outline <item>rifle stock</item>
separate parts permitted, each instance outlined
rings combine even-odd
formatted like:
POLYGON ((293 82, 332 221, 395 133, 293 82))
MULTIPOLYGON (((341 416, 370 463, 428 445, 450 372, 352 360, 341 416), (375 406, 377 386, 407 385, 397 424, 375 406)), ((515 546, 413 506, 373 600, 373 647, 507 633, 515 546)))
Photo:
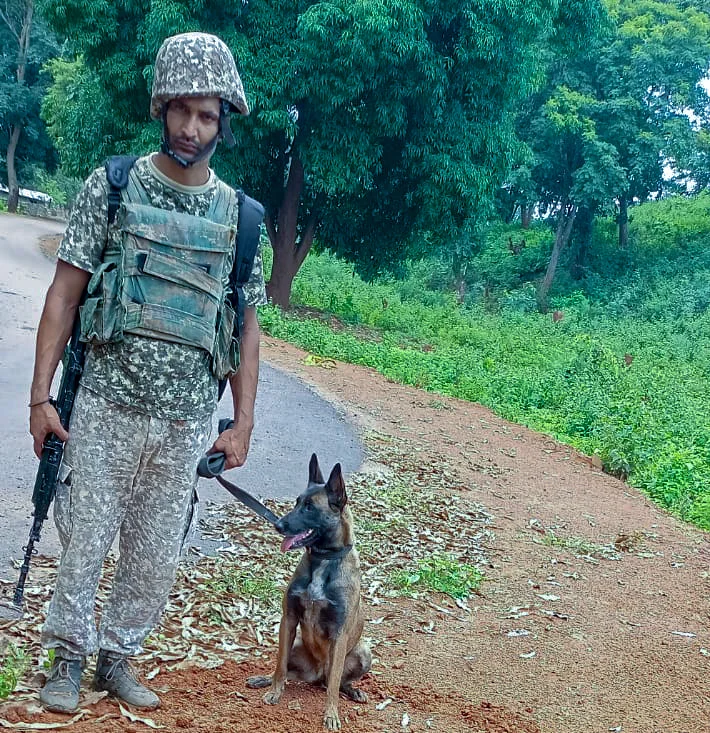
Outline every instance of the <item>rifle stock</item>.
MULTIPOLYGON (((50 433, 45 440, 33 490, 32 501, 34 506, 33 521, 27 545, 23 548, 24 555, 19 578, 13 596, 13 603, 17 608, 21 608, 24 594, 24 588, 32 556, 35 552, 34 545, 40 540, 42 525, 48 514, 49 509, 55 493, 64 450, 64 443, 54 433, 50 433)), ((80 320, 77 314, 70 340, 65 350, 62 368, 62 375, 58 397, 52 403, 57 412, 63 427, 68 430, 70 418, 83 369, 87 345, 80 340, 80 320)))

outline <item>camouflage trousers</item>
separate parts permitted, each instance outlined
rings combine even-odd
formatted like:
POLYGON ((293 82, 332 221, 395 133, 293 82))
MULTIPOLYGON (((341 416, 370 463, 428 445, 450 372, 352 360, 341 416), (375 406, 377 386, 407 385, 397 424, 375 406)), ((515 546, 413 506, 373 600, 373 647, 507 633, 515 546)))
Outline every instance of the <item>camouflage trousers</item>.
POLYGON ((127 655, 138 654, 147 635, 157 625, 172 586, 182 550, 189 537, 196 510, 196 466, 207 446, 212 420, 174 421, 158 419, 108 401, 90 390, 80 389, 75 404, 54 506, 54 515, 62 547, 55 589, 42 632, 42 646, 57 650, 63 657, 77 659, 91 655, 99 648, 127 655), (103 607, 98 633, 95 616, 96 595, 104 560, 118 533, 119 553, 110 594, 103 607))

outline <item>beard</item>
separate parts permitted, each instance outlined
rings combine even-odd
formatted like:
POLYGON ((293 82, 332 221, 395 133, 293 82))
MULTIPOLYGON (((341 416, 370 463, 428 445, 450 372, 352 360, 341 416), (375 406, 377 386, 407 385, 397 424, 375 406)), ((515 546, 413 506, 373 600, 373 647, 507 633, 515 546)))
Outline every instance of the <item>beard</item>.
POLYGON ((188 138, 181 136, 170 136, 169 141, 170 148, 187 162, 192 162, 200 160, 207 155, 216 144, 218 136, 204 145, 200 145, 196 138, 188 138))

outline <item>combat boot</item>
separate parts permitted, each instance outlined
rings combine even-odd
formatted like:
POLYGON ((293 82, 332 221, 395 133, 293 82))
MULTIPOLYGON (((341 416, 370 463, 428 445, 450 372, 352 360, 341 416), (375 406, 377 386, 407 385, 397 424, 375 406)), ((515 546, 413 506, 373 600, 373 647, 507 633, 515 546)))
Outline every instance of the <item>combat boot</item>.
POLYGON ((159 707, 160 701, 157 695, 139 682, 126 656, 100 649, 98 656, 93 683, 94 689, 98 691, 107 691, 110 695, 119 699, 132 706, 147 709, 154 709, 159 707))
POLYGON ((44 707, 53 712, 66 713, 74 712, 78 708, 80 683, 84 664, 84 660, 72 659, 66 659, 56 654, 54 659, 46 682, 39 694, 40 700, 44 707))

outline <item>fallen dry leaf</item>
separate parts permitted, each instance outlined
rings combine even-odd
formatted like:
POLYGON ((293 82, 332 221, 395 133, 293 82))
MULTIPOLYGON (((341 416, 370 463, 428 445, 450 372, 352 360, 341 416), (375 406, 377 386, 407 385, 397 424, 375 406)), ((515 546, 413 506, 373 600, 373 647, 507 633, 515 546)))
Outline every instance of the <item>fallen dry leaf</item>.
POLYGON ((157 724, 155 721, 149 718, 144 718, 133 713, 129 710, 119 703, 119 709, 122 715, 128 719, 132 722, 138 722, 144 724, 149 727, 153 729, 161 729, 165 727, 165 726, 157 724))
POLYGON ((22 722, 10 723, 9 721, 0 718, 0 727, 17 730, 49 730, 65 728, 71 726, 83 717, 87 713, 83 710, 69 720, 64 722, 48 723, 32 723, 22 722))

